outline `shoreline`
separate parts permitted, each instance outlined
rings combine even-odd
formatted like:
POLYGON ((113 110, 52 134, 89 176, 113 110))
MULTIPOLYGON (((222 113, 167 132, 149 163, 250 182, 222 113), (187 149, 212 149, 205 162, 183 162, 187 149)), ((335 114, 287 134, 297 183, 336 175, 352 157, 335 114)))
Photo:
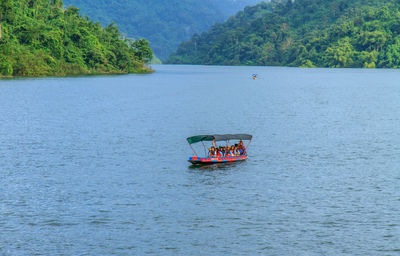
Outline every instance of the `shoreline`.
POLYGON ((144 67, 143 69, 139 70, 136 72, 116 72, 118 71, 112 72, 91 72, 75 74, 71 73, 72 74, 55 74, 49 75, 29 76, 30 75, 24 76, 6 76, 0 75, 0 79, 4 79, 11 78, 11 79, 16 78, 39 78, 62 77, 71 77, 92 76, 99 76, 118 75, 139 74, 151 74, 155 72, 155 70, 150 67, 144 67))

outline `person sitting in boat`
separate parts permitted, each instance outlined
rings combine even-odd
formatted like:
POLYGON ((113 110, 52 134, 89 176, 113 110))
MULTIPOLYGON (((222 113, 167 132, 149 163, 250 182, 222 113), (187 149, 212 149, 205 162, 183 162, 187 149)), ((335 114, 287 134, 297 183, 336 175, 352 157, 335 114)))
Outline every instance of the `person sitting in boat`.
POLYGON ((219 147, 220 157, 226 156, 225 155, 225 148, 222 146, 219 147))
POLYGON ((229 145, 228 148, 226 150, 226 155, 229 156, 231 155, 231 148, 229 145))
POLYGON ((213 145, 209 150, 209 157, 215 157, 216 155, 216 151, 213 145))
POLYGON ((239 154, 238 148, 238 144, 235 144, 234 146, 234 150, 235 156, 238 156, 239 154))
POLYGON ((235 148, 234 146, 229 147, 231 148, 230 152, 230 156, 235 156, 236 155, 235 148))
POLYGON ((222 155, 221 148, 219 147, 217 148, 216 149, 216 153, 217 151, 216 155, 217 157, 221 157, 222 155))
POLYGON ((244 141, 240 141, 237 147, 238 147, 239 155, 244 155, 245 153, 245 148, 243 142, 244 141))
POLYGON ((224 153, 224 156, 229 156, 230 150, 230 149, 229 145, 226 145, 224 153))
POLYGON ((242 146, 240 146, 239 149, 239 153, 240 155, 244 155, 245 151, 244 147, 242 146))

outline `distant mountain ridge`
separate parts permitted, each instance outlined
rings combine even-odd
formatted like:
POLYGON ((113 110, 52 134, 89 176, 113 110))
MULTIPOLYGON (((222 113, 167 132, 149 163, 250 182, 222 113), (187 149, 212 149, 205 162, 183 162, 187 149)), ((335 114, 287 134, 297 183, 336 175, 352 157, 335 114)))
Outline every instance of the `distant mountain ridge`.
POLYGON ((190 39, 193 34, 203 32, 217 22, 222 22, 229 17, 247 5, 252 5, 262 0, 149 0, 145 1, 141 0, 64 0, 65 6, 72 5, 80 9, 83 15, 87 15, 96 21, 100 21, 103 25, 107 25, 115 21, 122 32, 128 36, 136 39, 144 37, 149 41, 151 47, 157 56, 164 60, 174 51, 180 43, 190 39))
POLYGON ((301 0, 279 1, 275 0, 269 3, 261 3, 251 7, 246 7, 244 11, 239 13, 225 22, 214 26, 207 32, 193 36, 191 40, 181 44, 176 53, 168 59, 168 63, 228 65, 264 65, 324 67, 375 67, 396 68, 400 67, 400 2, 396 0, 301 0))
POLYGON ((269 2, 269 0, 211 0, 213 5, 221 12, 223 16, 223 20, 224 20, 229 17, 236 14, 239 11, 243 10, 245 6, 250 6, 263 2, 269 2))

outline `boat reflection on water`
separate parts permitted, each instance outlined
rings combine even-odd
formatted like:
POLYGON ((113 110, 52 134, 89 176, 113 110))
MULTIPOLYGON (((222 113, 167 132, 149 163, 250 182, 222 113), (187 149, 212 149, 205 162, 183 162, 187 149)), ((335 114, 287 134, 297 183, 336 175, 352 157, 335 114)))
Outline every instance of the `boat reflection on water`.
POLYGON ((209 164, 203 165, 205 164, 194 164, 187 167, 190 169, 208 170, 210 171, 216 170, 231 169, 229 168, 245 163, 242 161, 237 161, 235 162, 226 162, 209 164))

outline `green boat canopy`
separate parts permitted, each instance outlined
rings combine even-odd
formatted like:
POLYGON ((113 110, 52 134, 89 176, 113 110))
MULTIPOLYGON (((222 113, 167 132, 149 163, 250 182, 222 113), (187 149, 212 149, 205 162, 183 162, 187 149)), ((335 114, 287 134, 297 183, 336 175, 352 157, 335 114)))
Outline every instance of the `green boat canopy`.
POLYGON ((220 134, 215 134, 213 135, 200 135, 189 137, 187 139, 188 143, 191 144, 197 143, 203 141, 214 141, 212 140, 219 141, 238 140, 250 140, 252 139, 252 135, 246 134, 226 134, 218 135, 220 134))

